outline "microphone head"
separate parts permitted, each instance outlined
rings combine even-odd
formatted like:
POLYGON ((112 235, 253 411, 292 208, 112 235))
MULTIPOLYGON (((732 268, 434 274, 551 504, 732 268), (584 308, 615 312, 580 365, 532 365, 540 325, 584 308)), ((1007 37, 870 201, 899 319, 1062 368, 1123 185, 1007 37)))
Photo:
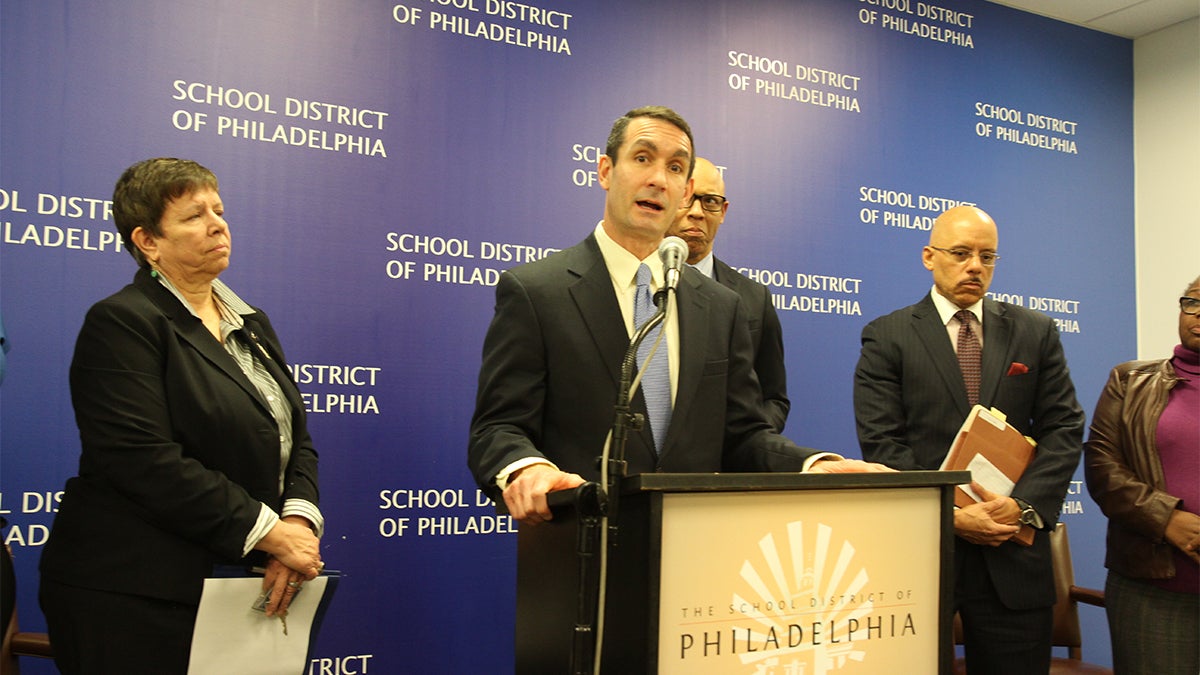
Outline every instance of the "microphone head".
POLYGON ((663 239, 658 248, 659 256, 663 263, 664 269, 671 270, 680 270, 687 258, 688 252, 687 244, 679 237, 675 236, 670 236, 663 239))

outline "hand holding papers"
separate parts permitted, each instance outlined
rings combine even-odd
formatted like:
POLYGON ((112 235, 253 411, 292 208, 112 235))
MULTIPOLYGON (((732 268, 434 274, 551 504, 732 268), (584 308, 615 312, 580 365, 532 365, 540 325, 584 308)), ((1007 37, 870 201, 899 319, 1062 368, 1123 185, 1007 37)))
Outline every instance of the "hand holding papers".
POLYGON ((295 596, 288 610, 286 622, 265 615, 263 611, 252 606, 256 597, 261 600, 262 576, 206 579, 194 630, 188 675, 240 673, 248 675, 292 675, 306 671, 308 657, 326 607, 332 596, 339 577, 338 572, 325 572, 304 585, 305 591, 295 596))
MULTIPOLYGON (((1010 496, 1014 486, 1034 457, 1035 443, 1006 422, 1003 413, 975 405, 963 424, 940 469, 945 470, 969 470, 974 481, 997 495, 1010 496)), ((955 492, 955 506, 964 507, 982 500, 967 485, 958 485, 955 492)), ((1028 547, 1032 542, 1036 530, 1023 524, 1020 530, 1011 540, 1028 547)))

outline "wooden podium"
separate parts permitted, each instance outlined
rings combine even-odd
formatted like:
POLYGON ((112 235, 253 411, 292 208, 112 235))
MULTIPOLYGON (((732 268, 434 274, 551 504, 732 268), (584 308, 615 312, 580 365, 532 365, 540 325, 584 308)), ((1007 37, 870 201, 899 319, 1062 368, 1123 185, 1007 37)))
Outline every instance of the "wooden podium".
MULTIPOLYGON (((842 674, 906 672, 950 673, 952 657, 953 488, 971 479, 964 471, 922 471, 869 474, 646 474, 627 478, 620 498, 616 537, 610 539, 602 647, 602 673, 842 674)), ((598 588, 599 544, 588 535, 589 507, 557 506, 551 523, 519 529, 515 672, 521 675, 593 672, 580 669, 579 649, 595 645, 596 631, 581 627, 581 614, 594 613, 598 588)))

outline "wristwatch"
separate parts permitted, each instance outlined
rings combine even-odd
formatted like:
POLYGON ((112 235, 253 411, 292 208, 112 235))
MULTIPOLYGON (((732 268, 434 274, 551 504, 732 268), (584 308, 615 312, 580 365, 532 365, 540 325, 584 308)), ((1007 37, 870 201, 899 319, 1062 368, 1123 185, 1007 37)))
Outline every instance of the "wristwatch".
POLYGON ((1036 527, 1038 519, 1037 513, 1032 506, 1023 503, 1019 503, 1022 507, 1019 519, 1020 524, 1036 527))

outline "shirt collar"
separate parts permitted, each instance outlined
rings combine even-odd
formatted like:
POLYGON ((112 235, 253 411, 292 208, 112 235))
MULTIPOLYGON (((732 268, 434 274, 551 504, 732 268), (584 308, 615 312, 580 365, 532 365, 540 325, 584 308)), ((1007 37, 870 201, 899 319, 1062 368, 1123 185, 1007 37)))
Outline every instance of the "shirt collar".
POLYGON ((691 266, 709 278, 714 278, 714 256, 712 250, 703 258, 695 264, 691 266))
MULTIPOLYGON (((935 284, 930 293, 932 299, 938 312, 943 324, 948 324, 957 312, 965 308, 960 308, 948 299, 939 293, 935 284)), ((965 309, 970 310, 982 327, 983 321, 983 300, 981 299, 965 309)))
MULTIPOLYGON (((212 291, 219 301, 217 304, 222 316, 222 321, 231 325, 234 330, 241 329, 244 325, 244 317, 255 313, 254 309, 245 302, 231 289, 219 279, 214 279, 212 283, 212 291)), ((154 275, 157 280, 178 299, 188 312, 199 319, 199 316, 182 294, 166 276, 160 273, 154 275)))
POLYGON ((656 251, 644 259, 640 260, 634 255, 614 241, 603 228, 603 220, 596 227, 594 232, 602 255, 614 284, 620 287, 627 287, 631 288, 636 286, 636 273, 640 264, 645 263, 651 270, 654 288, 662 288, 664 284, 664 275, 661 260, 656 251))

